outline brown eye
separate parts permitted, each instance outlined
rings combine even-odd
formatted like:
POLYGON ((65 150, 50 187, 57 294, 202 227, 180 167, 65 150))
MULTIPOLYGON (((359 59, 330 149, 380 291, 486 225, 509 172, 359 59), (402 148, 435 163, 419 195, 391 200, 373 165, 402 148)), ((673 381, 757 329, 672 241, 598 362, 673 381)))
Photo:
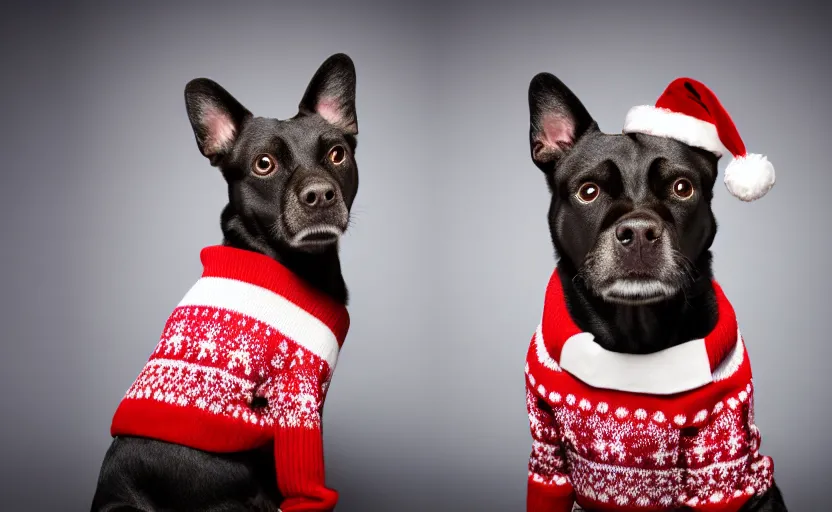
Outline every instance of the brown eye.
POLYGON ((346 155, 345 149, 341 146, 336 146, 331 149, 328 155, 328 159, 335 165, 339 165, 344 162, 346 155))
POLYGON ((255 159, 254 166, 254 173, 260 176, 265 176, 271 174, 275 170, 277 166, 274 160, 271 156, 266 154, 262 154, 255 159))
POLYGON ((594 201, 598 196, 600 192, 600 188, 596 184, 591 182, 586 183, 582 184, 577 193, 577 197, 581 202, 586 203, 590 203, 594 201))
POLYGON ((694 188, 692 183, 688 179, 684 178, 680 178, 675 181, 673 185, 673 193, 678 197, 682 199, 688 199, 692 196, 694 192, 694 188))

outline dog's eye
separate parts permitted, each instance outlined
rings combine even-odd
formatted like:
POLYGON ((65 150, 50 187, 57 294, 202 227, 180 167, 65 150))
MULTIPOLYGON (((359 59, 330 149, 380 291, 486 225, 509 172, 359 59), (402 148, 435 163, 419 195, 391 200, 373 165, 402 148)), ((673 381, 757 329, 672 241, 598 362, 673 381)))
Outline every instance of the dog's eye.
POLYGON ((345 149, 341 146, 334 146, 330 151, 328 155, 328 159, 335 165, 339 165, 344 162, 346 155, 345 149))
POLYGON ((590 203, 596 199, 600 193, 600 189, 597 184, 591 182, 587 182, 582 184, 578 191, 576 195, 579 200, 584 203, 590 203))
POLYGON ((688 199, 692 196, 694 192, 694 188, 692 183, 688 179, 684 178, 679 178, 674 182, 672 190, 674 194, 678 197, 682 199, 688 199))
POLYGON ((266 154, 262 154, 257 157, 254 164, 254 171, 257 175, 264 176, 271 174, 275 170, 277 166, 275 161, 271 156, 266 154))

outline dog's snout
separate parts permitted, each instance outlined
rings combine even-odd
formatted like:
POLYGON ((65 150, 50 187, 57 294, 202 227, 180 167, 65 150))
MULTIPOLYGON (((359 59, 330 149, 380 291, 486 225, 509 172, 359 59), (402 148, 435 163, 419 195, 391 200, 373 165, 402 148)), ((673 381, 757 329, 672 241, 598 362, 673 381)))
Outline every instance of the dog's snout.
POLYGON ((335 204, 338 195, 336 187, 328 181, 324 180, 315 180, 309 182, 302 187, 298 195, 302 204, 311 208, 326 208, 335 204))
POLYGON ((651 244, 661 238, 663 231, 662 223, 652 218, 640 217, 632 217, 624 220, 619 223, 615 230, 615 234, 616 238, 620 244, 626 247, 630 246, 637 247, 647 244, 651 244))

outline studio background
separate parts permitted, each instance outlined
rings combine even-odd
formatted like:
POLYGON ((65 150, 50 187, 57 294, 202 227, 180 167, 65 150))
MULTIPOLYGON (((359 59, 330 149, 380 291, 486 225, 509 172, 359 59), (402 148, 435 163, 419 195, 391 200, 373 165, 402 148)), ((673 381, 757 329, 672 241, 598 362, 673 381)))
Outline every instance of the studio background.
POLYGON ((554 264, 545 217, 549 200, 543 177, 529 159, 527 87, 534 73, 552 71, 576 92, 605 132, 619 132, 630 106, 652 103, 674 77, 688 75, 712 87, 731 113, 750 151, 766 153, 777 169, 778 185, 759 203, 746 204, 730 197, 722 184, 723 158, 714 205, 720 228, 714 245, 716 274, 737 311, 755 371, 757 422, 763 433, 762 451, 775 459, 776 478, 792 511, 814 511, 828 500, 831 406, 828 333, 830 277, 828 135, 832 129, 828 91, 831 8, 821 4, 742 2, 557 2, 488 4, 452 1, 399 5, 376 2, 309 3, 145 2, 128 5, 32 2, 6 6, 2 23, 2 181, 0 185, 0 223, 2 464, 0 499, 4 511, 88 511, 115 407, 153 349, 168 314, 200 273, 199 249, 220 242, 219 215, 227 197, 223 179, 198 152, 186 118, 182 91, 187 80, 203 75, 218 81, 258 116, 290 117, 316 67, 332 53, 347 52, 357 64, 360 184, 352 227, 342 244, 342 262, 351 297, 352 324, 328 398, 324 422, 328 483, 342 494, 338 511, 523 511, 530 439, 524 401, 523 364, 530 337, 540 318, 545 286, 554 264))

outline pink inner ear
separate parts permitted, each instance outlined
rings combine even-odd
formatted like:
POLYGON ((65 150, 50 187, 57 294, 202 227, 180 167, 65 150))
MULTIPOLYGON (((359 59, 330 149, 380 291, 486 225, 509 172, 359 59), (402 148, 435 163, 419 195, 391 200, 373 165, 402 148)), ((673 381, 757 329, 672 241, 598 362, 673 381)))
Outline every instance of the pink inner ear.
POLYGON ((574 141, 574 134, 575 126, 573 121, 569 118, 565 116, 557 114, 546 114, 542 121, 542 133, 541 141, 546 145, 555 149, 562 150, 571 146, 574 141))
POLYGON ((223 111, 210 106, 204 106, 202 113, 202 121, 207 132, 206 139, 203 145, 206 152, 210 154, 214 154, 218 152, 229 148, 234 139, 236 130, 234 123, 228 114, 223 111))
POLYGON ((320 99, 316 107, 316 112, 328 122, 335 125, 339 125, 344 121, 341 119, 340 102, 335 98, 325 97, 320 99))

